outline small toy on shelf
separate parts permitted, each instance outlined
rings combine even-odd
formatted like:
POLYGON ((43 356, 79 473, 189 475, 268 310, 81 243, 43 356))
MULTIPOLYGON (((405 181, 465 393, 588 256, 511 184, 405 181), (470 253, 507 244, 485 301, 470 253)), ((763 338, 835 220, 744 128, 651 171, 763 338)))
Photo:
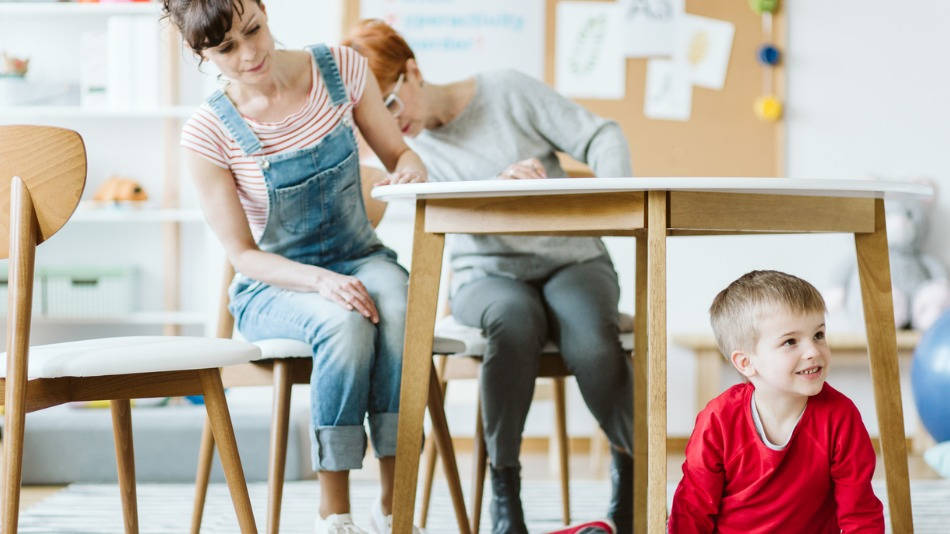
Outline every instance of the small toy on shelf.
POLYGON ((16 77, 20 78, 25 77, 29 67, 29 59, 18 58, 7 54, 5 51, 0 54, 0 76, 7 77, 16 77))
POLYGON ((116 175, 112 175, 98 189, 93 198, 95 202, 121 204, 130 203, 143 203, 148 200, 148 196, 141 184, 133 179, 116 175))

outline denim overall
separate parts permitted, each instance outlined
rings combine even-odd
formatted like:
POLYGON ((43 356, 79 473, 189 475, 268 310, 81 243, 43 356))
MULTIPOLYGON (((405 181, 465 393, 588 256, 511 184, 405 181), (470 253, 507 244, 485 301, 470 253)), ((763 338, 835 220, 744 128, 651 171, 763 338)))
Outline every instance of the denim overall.
MULTIPOLYGON (((395 260, 395 254, 380 242, 367 218, 361 192, 357 147, 349 119, 345 117, 337 127, 313 147, 258 157, 262 144, 222 90, 217 92, 207 101, 245 154, 258 161, 266 182, 269 207, 265 228, 257 242, 259 249, 357 278, 363 283, 377 307, 380 320, 376 325, 355 311, 349 311, 316 293, 286 290, 238 275, 230 289, 230 308, 241 334, 250 341, 278 338, 301 339, 313 347, 313 371, 311 377, 312 460, 314 471, 337 471, 361 468, 367 444, 363 423, 368 413, 370 434, 377 457, 395 456, 396 434, 408 274, 395 260)), ((332 106, 344 106, 349 100, 335 60, 325 44, 309 48, 328 91, 332 106)))

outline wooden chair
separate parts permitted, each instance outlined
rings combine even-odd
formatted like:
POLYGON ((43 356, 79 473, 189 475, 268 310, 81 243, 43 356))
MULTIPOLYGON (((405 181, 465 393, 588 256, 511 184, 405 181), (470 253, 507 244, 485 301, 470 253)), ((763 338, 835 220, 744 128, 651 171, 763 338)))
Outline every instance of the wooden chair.
MULTIPOLYGON (((557 445, 562 504, 562 521, 566 525, 571 523, 568 461, 569 457, 569 445, 566 424, 565 378, 572 375, 566 366, 556 345, 549 341, 542 350, 538 377, 552 379, 555 416, 555 430, 554 435, 557 445)), ((450 379, 479 379, 482 360, 487 342, 480 329, 460 324, 451 315, 438 320, 436 327, 436 335, 463 341, 465 348, 449 356, 440 356, 436 364, 440 392, 443 399, 450 379)), ((487 467, 487 452, 485 446, 480 404, 480 398, 476 396, 475 434, 473 440, 473 466, 470 513, 473 533, 479 533, 485 474, 487 467)), ((439 443, 431 442, 426 445, 424 453, 424 481, 419 525, 425 528, 434 476, 435 456, 439 443)), ((632 317, 621 313, 621 332, 620 340, 624 350, 628 353, 633 349, 632 317)))
MULTIPOLYGON (((292 384, 309 384, 312 368, 312 348, 302 341, 290 339, 268 339, 255 342, 261 351, 261 356, 250 363, 223 368, 222 377, 225 387, 273 385, 273 405, 268 476, 267 533, 278 533, 285 470, 291 389, 292 384)), ((443 401, 434 368, 430 378, 429 409, 433 424, 433 438, 446 453, 441 455, 460 532, 468 533, 468 523, 455 456, 443 409, 443 401)), ((206 422, 199 454, 191 532, 197 534, 200 528, 214 449, 214 439, 206 422)), ((227 307, 229 299, 227 291, 234 274, 231 264, 226 264, 220 292, 216 336, 220 338, 231 338, 234 332, 234 321, 227 307)), ((371 223, 376 226, 382 218, 386 204, 371 198, 369 191, 374 183, 384 176, 381 171, 364 167, 361 171, 363 178, 364 200, 371 223)), ((461 351, 465 346, 457 340, 438 337, 433 341, 433 354, 449 354, 461 351)))
POLYGON ((218 368, 250 361, 260 354, 255 346, 239 341, 205 338, 146 336, 107 338, 29 347, 35 249, 64 225, 78 204, 85 183, 86 161, 84 144, 78 133, 60 128, 33 126, 4 126, 0 128, 0 226, 9 225, 9 242, 5 228, 0 227, 0 254, 10 258, 6 359, 0 385, 3 391, 4 419, 3 532, 11 534, 17 531, 26 413, 72 401, 110 400, 117 457, 118 478, 126 533, 138 532, 130 398, 204 394, 211 430, 222 447, 222 462, 242 533, 257 533, 218 368))

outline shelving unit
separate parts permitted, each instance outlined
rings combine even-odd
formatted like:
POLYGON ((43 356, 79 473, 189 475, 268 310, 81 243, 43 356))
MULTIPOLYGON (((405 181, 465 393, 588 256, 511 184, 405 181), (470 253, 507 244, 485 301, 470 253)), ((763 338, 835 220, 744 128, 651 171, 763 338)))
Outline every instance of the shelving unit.
POLYGON ((153 208, 140 209, 106 208, 93 208, 79 207, 71 219, 72 222, 109 222, 138 223, 161 222, 204 222, 203 215, 200 210, 153 208))
POLYGON ((59 325, 108 324, 123 325, 204 325, 207 319, 206 315, 195 312, 136 312, 127 315, 103 317, 55 317, 37 316, 32 319, 32 323, 59 325))
POLYGON ((85 15, 99 16, 118 15, 148 15, 153 14, 157 16, 161 10, 160 4, 156 2, 103 3, 51 2, 0 2, 0 15, 66 16, 85 15))
POLYGON ((160 119, 164 118, 179 119, 187 118, 193 113, 195 108, 190 106, 173 106, 153 108, 129 109, 121 109, 74 106, 52 106, 8 106, 0 107, 0 117, 18 118, 24 117, 65 118, 129 119, 160 119))
MULTIPOLYGON (((187 228, 188 234, 205 240, 207 233, 200 210, 180 208, 180 178, 179 137, 182 120, 190 116, 197 105, 182 105, 180 95, 180 38, 174 28, 166 24, 162 27, 157 78, 160 84, 158 106, 136 108, 86 107, 75 105, 0 106, 0 124, 45 124, 62 126, 77 130, 86 140, 91 169, 98 163, 98 171, 90 174, 85 198, 89 198, 103 176, 126 169, 152 194, 154 205, 139 209, 80 206, 72 218, 72 239, 79 239, 80 245, 68 245, 63 242, 50 259, 60 265, 71 260, 70 246, 86 247, 75 251, 77 257, 96 258, 84 241, 103 247, 102 257, 149 267, 149 278, 140 283, 148 285, 150 299, 143 299, 143 310, 112 317, 37 317, 35 324, 60 327, 102 324, 160 326, 165 334, 180 334, 184 326, 205 326, 208 320, 205 313, 181 309, 183 275, 193 287, 203 288, 200 266, 190 257, 187 273, 182 271, 182 232, 187 228), (156 241, 154 246, 127 242, 142 228, 161 228, 161 242, 156 241)), ((159 19, 162 4, 154 1, 121 3, 38 2, 0 2, 0 50, 14 48, 31 59, 31 67, 43 65, 46 76, 30 74, 27 78, 60 83, 72 83, 82 32, 105 31, 111 16, 139 16, 159 19)), ((153 230, 141 230, 148 240, 158 239, 153 230)))

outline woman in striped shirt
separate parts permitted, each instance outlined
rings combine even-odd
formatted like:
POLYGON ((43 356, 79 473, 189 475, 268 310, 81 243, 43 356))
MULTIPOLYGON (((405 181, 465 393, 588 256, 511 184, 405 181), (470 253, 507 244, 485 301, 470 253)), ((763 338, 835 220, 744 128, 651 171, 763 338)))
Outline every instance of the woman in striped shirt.
POLYGON ((318 45, 304 50, 276 50, 267 23, 267 12, 260 0, 164 0, 165 12, 194 52, 217 66, 229 84, 211 96, 185 124, 181 140, 206 218, 239 274, 230 288, 230 309, 246 339, 289 338, 303 340, 313 347, 313 373, 311 378, 312 460, 322 485, 316 532, 360 533, 349 516, 348 470, 361 468, 367 441, 363 424, 368 414, 371 441, 381 467, 381 497, 370 513, 375 531, 389 532, 406 298, 407 272, 395 262, 395 254, 380 242, 368 220, 362 200, 354 123, 391 173, 383 183, 425 182, 427 173, 419 157, 404 144, 395 121, 384 105, 376 79, 367 72, 366 60, 349 48, 318 45))

